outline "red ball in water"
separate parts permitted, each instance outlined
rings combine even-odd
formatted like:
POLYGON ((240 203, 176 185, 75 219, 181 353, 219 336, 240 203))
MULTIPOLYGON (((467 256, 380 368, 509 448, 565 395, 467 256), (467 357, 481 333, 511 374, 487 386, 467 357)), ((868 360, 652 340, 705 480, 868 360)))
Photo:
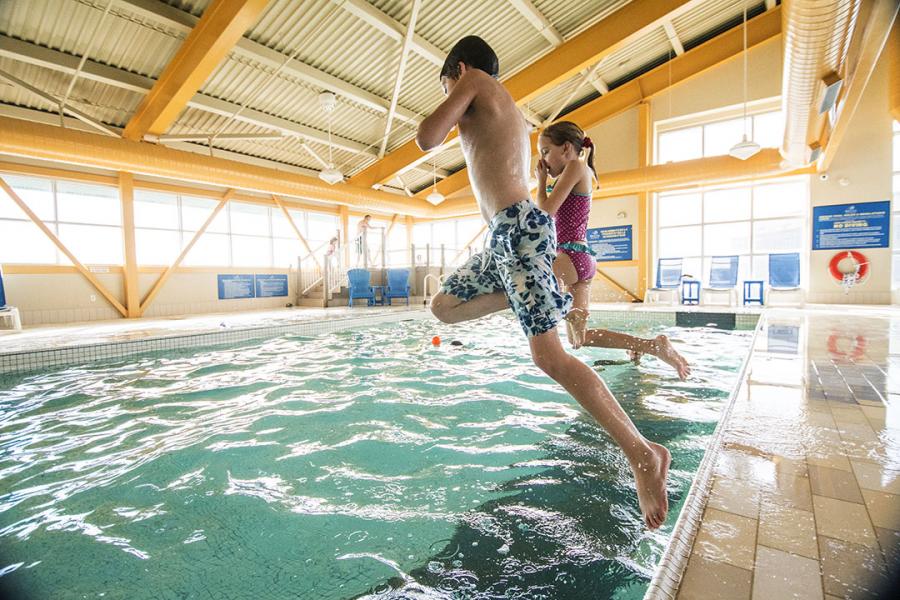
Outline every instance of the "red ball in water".
POLYGON ((436 347, 441 345, 441 338, 438 336, 434 336, 431 341, 432 345, 436 347))

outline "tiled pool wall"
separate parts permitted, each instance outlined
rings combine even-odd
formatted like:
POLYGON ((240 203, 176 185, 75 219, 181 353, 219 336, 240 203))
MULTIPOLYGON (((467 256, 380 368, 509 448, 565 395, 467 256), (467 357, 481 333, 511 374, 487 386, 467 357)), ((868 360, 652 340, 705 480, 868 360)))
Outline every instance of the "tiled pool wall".
MULTIPOLYGON (((224 328, 220 331, 214 331, 151 337, 135 340, 73 345, 53 348, 0 353, 0 374, 28 373, 44 369, 107 359, 118 359, 139 354, 189 348, 209 347, 270 338, 289 334, 310 336, 352 328, 425 318, 431 315, 426 309, 393 313, 381 313, 371 315, 242 328, 224 328)), ((637 325, 672 327, 677 326, 716 326, 727 329, 754 329, 759 318, 759 314, 643 311, 592 311, 590 325, 609 328, 630 327, 637 325)))

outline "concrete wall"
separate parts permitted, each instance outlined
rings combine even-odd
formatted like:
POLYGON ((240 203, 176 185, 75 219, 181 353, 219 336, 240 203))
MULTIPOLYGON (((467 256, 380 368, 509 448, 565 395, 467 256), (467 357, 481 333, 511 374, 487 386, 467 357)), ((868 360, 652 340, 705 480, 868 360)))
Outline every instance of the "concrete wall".
MULTIPOLYGON (((296 292, 295 272, 284 269, 223 269, 218 270, 177 272, 172 275, 146 311, 145 316, 149 317, 276 308, 295 302, 296 292), (237 300, 217 300, 217 273, 288 273, 289 297, 261 298, 237 300)), ((23 325, 35 325, 113 319, 120 318, 120 314, 82 275, 75 273, 19 274, 4 273, 4 283, 8 303, 19 308, 23 325)), ((124 302, 124 283, 122 273, 96 273, 96 277, 119 302, 124 302)), ((140 273, 140 294, 143 298, 159 277, 160 273, 140 273)))

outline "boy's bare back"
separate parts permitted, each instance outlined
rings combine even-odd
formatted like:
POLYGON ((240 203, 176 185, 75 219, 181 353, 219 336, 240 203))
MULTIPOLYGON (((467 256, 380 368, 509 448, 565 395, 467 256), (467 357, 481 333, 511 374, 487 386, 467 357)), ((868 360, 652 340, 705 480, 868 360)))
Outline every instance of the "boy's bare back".
POLYGON ((468 109, 459 120, 460 143, 465 157, 473 192, 486 221, 502 209, 530 197, 528 186, 528 176, 530 164, 530 145, 526 123, 510 95, 498 81, 482 71, 473 69, 465 75, 472 78, 476 93, 468 109))

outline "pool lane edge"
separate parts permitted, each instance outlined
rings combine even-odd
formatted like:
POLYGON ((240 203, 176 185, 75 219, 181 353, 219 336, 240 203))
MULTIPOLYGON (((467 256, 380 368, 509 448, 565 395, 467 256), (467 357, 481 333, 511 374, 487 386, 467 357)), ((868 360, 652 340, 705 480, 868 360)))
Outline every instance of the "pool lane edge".
POLYGON ((710 440, 687 495, 685 502, 673 528, 672 534, 644 596, 644 600, 672 600, 676 598, 698 532, 711 490, 712 477, 717 459, 722 450, 725 427, 730 420, 739 393, 744 383, 757 338, 767 319, 765 310, 759 318, 750 341, 749 348, 740 368, 726 405, 710 440))

